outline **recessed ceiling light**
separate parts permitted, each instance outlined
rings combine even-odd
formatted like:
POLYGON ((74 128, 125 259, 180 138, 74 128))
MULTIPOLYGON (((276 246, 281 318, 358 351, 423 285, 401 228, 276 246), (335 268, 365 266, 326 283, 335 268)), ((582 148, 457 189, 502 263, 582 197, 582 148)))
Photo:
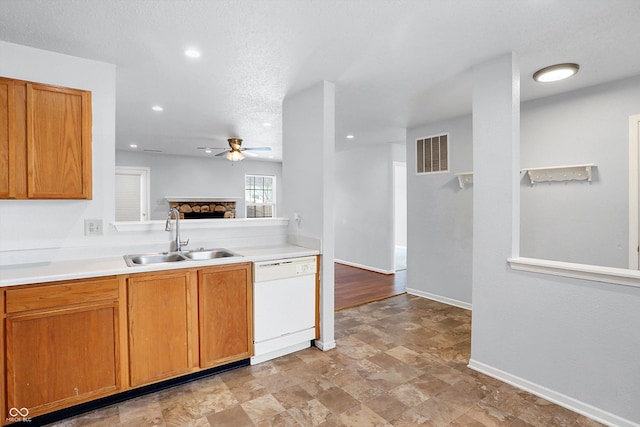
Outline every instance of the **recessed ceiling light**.
POLYGON ((270 127, 272 126, 271 123, 265 122, 261 124, 265 127, 270 127))
POLYGON ((354 135, 349 134, 349 135, 346 136, 347 139, 354 139, 354 135))
POLYGON ((550 66, 543 68, 537 71, 533 75, 533 79, 538 82, 553 82, 565 79, 574 75, 579 71, 579 65, 574 63, 564 63, 550 66))
POLYGON ((212 153, 212 150, 210 149, 205 149, 205 153, 212 153))
POLYGON ((190 49, 185 50, 184 53, 187 57, 192 58, 198 58, 202 55, 201 54, 198 50, 190 48, 190 49))
POLYGON ((136 144, 130 144, 129 147, 132 148, 136 148, 139 146, 136 144))
POLYGON ((159 112, 163 111, 163 107, 158 105, 154 105, 153 107, 152 105, 152 110, 158 112, 159 112))

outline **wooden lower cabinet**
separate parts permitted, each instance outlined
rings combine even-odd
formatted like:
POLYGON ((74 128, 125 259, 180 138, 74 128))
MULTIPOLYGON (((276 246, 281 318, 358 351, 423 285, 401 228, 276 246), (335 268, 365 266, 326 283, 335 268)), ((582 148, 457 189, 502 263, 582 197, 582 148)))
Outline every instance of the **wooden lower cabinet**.
POLYGON ((140 274, 129 279, 128 286, 129 359, 130 381, 132 387, 148 384, 188 373, 198 366, 197 357, 197 277, 194 271, 175 270, 171 272, 140 274))
POLYGON ((0 351, 4 356, 4 369, 0 370, 1 424, 6 425, 17 412, 21 417, 27 407, 29 418, 201 370, 249 358, 253 355, 253 320, 251 262, 211 267, 184 269, 17 286, 0 289, 0 314, 5 333, 0 335, 0 351))
POLYGON ((251 263, 244 263, 206 269, 202 269, 198 271, 200 346, 200 365, 203 369, 248 358, 253 355, 253 346, 252 321, 253 317, 251 267, 251 263))
POLYGON ((118 280, 114 278, 83 281, 73 281, 44 286, 6 290, 5 346, 6 378, 7 396, 5 406, 7 413, 3 418, 9 417, 11 408, 27 408, 29 417, 35 416, 118 392, 121 388, 119 365, 119 325, 118 280))

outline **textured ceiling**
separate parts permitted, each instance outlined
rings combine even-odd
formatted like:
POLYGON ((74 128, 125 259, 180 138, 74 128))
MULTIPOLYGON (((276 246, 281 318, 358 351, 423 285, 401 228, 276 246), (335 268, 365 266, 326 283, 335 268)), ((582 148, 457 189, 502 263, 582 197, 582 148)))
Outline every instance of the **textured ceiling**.
POLYGON ((261 158, 281 159, 281 108, 283 97, 325 79, 336 83, 336 146, 404 141, 404 128, 471 112, 471 69, 474 65, 513 50, 520 60, 522 99, 540 97, 640 74, 640 29, 640 0, 199 0, 0 0, 0 40, 115 64, 117 68, 117 148, 128 149, 130 143, 171 154, 206 156, 196 146, 226 146, 226 137, 242 136, 245 146, 272 146, 273 153, 260 153, 261 158), (537 68, 560 62, 579 62, 581 73, 566 82, 544 85, 534 83, 530 77, 537 68), (200 59, 186 58, 182 52, 192 46, 202 51, 200 59), (150 110, 155 103, 165 107, 161 114, 150 110), (348 133, 356 136, 350 143, 344 138, 348 133))

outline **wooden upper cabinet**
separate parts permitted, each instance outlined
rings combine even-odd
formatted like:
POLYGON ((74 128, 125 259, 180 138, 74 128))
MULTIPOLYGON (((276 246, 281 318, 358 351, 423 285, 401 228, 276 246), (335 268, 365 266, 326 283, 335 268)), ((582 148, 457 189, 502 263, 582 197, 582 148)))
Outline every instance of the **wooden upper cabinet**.
POLYGON ((92 141, 91 92, 80 90, 4 78, 0 79, 0 198, 25 199, 92 199, 92 141))
POLYGON ((27 117, 28 193, 29 198, 65 199, 91 199, 91 96, 90 92, 38 84, 27 84, 27 104, 29 108, 27 117))

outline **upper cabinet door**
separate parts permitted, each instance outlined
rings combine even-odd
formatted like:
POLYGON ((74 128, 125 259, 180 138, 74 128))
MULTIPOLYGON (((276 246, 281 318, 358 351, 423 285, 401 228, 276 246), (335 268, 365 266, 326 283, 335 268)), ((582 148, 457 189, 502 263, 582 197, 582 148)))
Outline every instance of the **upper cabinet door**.
POLYGON ((27 87, 27 178, 28 198, 41 199, 92 199, 91 155, 91 138, 92 130, 91 107, 91 92, 28 82, 27 87))
POLYGON ((13 80, 0 78, 0 197, 7 198, 11 198, 15 196, 15 177, 14 162, 10 161, 14 154, 15 150, 15 142, 14 133, 15 125, 14 120, 15 116, 14 89, 13 80))

